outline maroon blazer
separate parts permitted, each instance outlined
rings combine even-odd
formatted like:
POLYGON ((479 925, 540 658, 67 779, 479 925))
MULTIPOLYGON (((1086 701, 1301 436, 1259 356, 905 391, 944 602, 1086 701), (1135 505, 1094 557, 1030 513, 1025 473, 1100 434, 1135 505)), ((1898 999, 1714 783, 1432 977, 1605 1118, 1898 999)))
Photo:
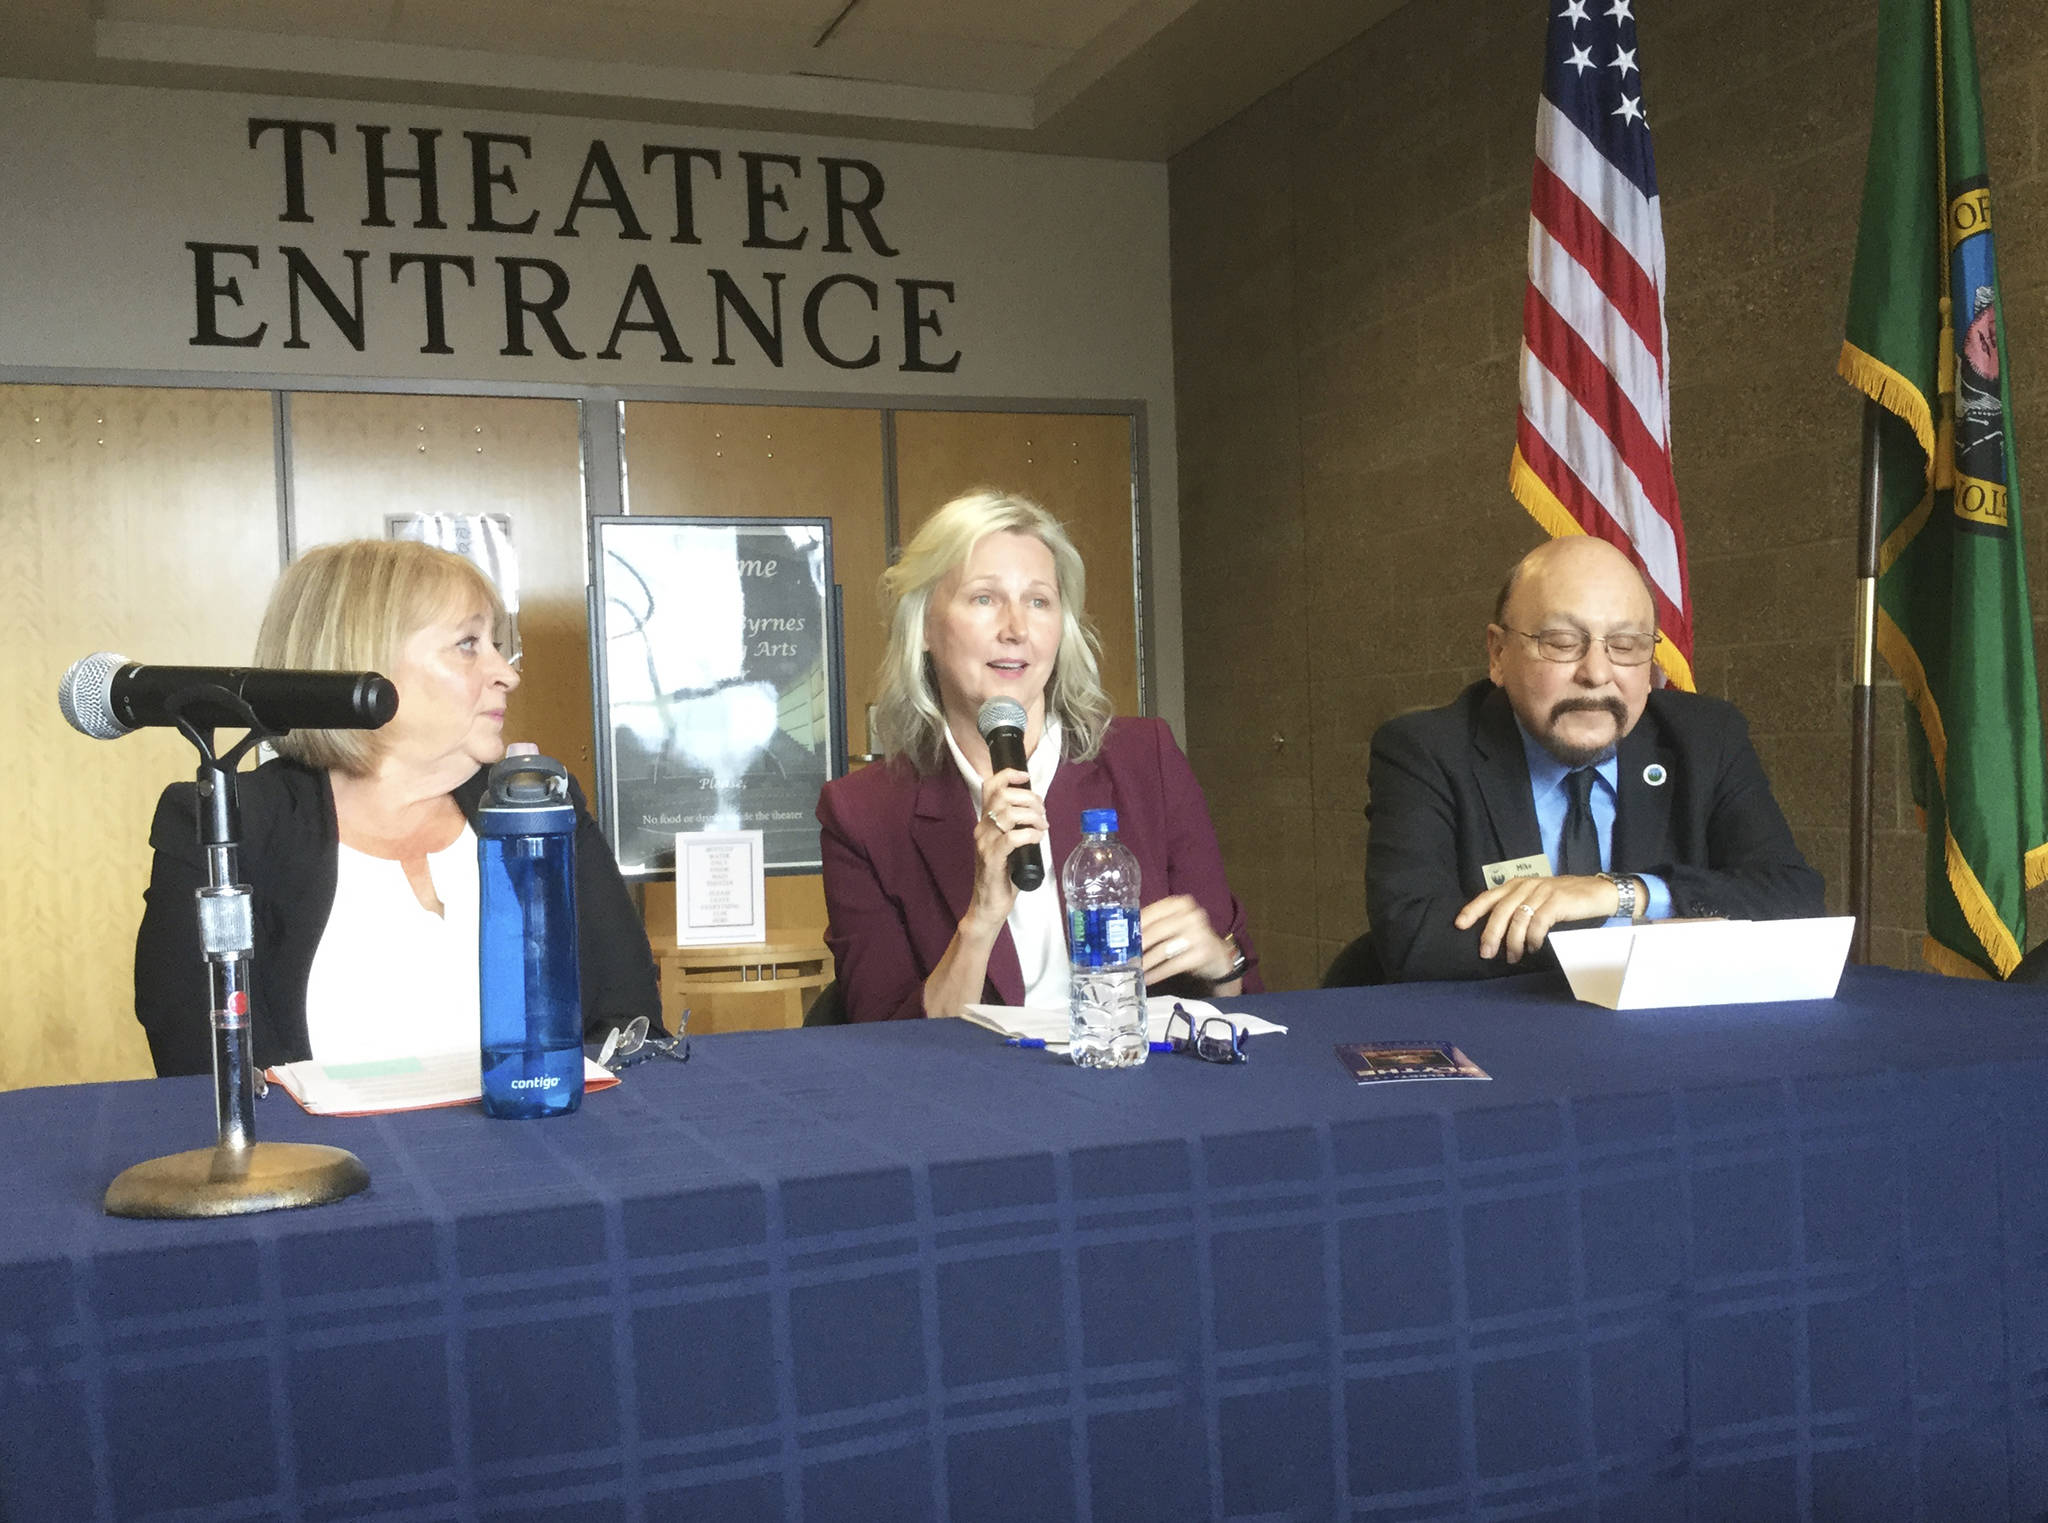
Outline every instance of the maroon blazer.
MULTIPOLYGON (((923 983, 943 955, 970 903, 974 876, 974 810, 968 787, 948 754, 939 772, 923 777, 901 756, 827 783, 818 802, 828 923, 825 935, 852 1021, 923 1017, 923 983)), ((1046 800, 1053 876, 1080 837, 1080 818, 1085 809, 1116 808, 1120 839, 1139 859, 1144 903, 1183 893, 1199 901, 1219 935, 1232 934, 1247 957, 1246 990, 1261 989, 1243 907, 1231 893, 1201 788, 1166 724, 1158 719, 1113 719, 1097 757, 1087 762, 1062 759, 1046 800)), ((1006 926, 990 954, 983 1000, 1020 1005, 1025 994, 1015 945, 1006 926)))

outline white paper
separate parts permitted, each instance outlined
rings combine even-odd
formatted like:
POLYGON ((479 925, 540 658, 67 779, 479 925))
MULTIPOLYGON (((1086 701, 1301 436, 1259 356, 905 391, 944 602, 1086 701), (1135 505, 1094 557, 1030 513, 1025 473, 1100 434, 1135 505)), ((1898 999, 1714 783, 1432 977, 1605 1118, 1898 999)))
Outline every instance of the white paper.
POLYGON ((677 909, 676 941, 679 946, 736 945, 764 943, 767 936, 765 908, 763 832, 757 830, 679 832, 676 837, 677 909))
POLYGON ((1549 939, 1578 999, 1618 1010, 1834 998, 1855 924, 1853 916, 1767 921, 1717 920, 1651 923, 1552 932, 1549 939))
MULTIPOLYGON (((1066 1008, 1016 1007, 972 1003, 966 1007, 963 1018, 1005 1036, 1044 1042, 1049 1050, 1066 1050, 1070 1039, 1070 1014, 1066 1008)), ((1287 1034, 1287 1027, 1251 1015, 1225 1012, 1210 1002, 1169 996, 1151 996, 1147 1000, 1148 1041, 1162 1041, 1176 1005, 1183 1007, 1198 1024, 1205 1017, 1223 1014, 1248 1035, 1287 1034)))
MULTIPOLYGON (((308 1059, 267 1068, 265 1077, 288 1092, 310 1113, 328 1115, 363 1115, 464 1104, 481 1099, 481 1057, 477 1048, 459 1052, 406 1057, 381 1061, 328 1065, 308 1059)), ((617 1078, 585 1057, 586 1092, 616 1084, 617 1078)))

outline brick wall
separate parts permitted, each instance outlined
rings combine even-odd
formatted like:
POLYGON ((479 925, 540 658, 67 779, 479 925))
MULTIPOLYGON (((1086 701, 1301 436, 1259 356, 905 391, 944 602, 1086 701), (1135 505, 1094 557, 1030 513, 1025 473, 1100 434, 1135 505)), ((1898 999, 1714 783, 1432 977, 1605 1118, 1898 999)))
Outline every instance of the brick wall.
MULTIPOLYGON (((1507 494, 1534 120, 1545 14, 1537 0, 1430 0, 1408 6, 1174 159, 1171 178, 1188 734, 1233 876, 1278 987, 1313 986, 1330 956, 1364 926, 1365 765, 1373 729, 1405 708, 1441 703, 1484 669, 1483 629, 1502 573, 1541 533, 1507 494)), ((1735 0, 1654 0, 1638 21, 1667 235, 1676 471, 1690 544, 1700 688, 1742 705, 1797 838, 1842 908, 1847 888, 1850 662, 1860 400, 1836 377, 1873 88, 1876 7, 1863 0, 1766 7, 1735 0)), ((2037 631, 2048 622, 2048 94, 2048 8, 2030 0, 1979 0, 1976 14, 2009 351, 2016 370, 2023 485, 2031 487, 2030 575, 2037 631)), ((1888 680, 1880 695, 1875 953, 1892 965, 1918 965, 1923 847, 1906 789, 1899 691, 1888 680)), ((2034 939, 2048 932, 2048 893, 2030 905, 2034 939)))

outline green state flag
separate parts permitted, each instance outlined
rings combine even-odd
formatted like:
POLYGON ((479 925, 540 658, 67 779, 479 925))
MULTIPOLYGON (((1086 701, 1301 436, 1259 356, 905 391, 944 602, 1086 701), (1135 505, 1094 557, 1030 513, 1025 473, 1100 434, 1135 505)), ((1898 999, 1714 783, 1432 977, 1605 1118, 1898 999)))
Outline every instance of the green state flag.
POLYGON ((2020 958, 2026 940, 2025 890, 2048 877, 2048 801, 2012 417, 2011 374, 2004 348, 1976 67, 1967 0, 1880 0, 1877 93, 1841 374, 1880 405, 1881 533, 1877 644, 1906 691, 1912 777, 1927 829, 1927 961, 1944 972, 2004 976, 2020 958))

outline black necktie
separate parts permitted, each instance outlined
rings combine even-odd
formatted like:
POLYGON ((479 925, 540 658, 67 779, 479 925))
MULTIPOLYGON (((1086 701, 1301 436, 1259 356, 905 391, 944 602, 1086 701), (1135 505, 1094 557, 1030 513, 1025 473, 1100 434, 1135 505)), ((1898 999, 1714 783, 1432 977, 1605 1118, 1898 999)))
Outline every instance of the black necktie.
POLYGON ((1589 802, 1596 775, 1593 768, 1576 769, 1567 775, 1566 782, 1569 800, 1562 831, 1558 872, 1559 876, 1589 876, 1599 873, 1603 867, 1597 834, 1589 802))

